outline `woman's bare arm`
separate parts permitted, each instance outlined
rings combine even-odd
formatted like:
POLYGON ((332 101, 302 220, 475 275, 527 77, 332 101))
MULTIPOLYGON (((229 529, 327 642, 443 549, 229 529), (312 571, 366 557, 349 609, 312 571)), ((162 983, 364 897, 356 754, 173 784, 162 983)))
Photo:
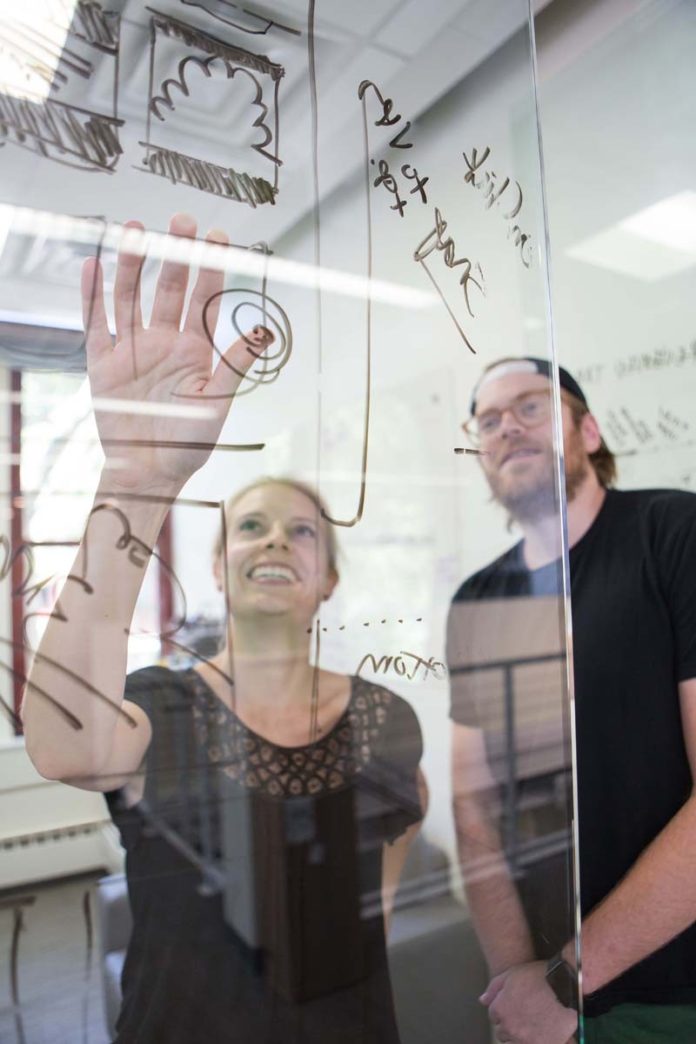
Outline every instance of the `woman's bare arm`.
MULTIPOLYGON (((25 693, 22 711, 28 753, 41 775, 94 789, 111 789, 139 767, 151 737, 145 714, 133 705, 122 706, 129 630, 149 557, 171 504, 188 478, 203 464, 214 447, 241 377, 256 356, 270 341, 270 335, 260 327, 231 346, 213 371, 213 350, 202 322, 204 306, 223 288, 222 270, 202 268, 183 317, 190 268, 181 262, 165 261, 159 275, 149 326, 143 326, 140 310, 141 254, 120 251, 114 293, 116 336, 114 344, 107 325, 100 264, 93 258, 85 264, 82 287, 88 370, 93 399, 132 400, 133 408, 118 414, 95 411, 106 464, 74 564, 36 652, 25 693), (181 404, 192 406, 190 415, 181 417, 181 404)), ((192 219, 178 214, 169 225, 171 236, 195 238, 196 227, 192 219)), ((206 315, 210 329, 214 329, 218 313, 213 304, 206 315)), ((223 233, 209 233, 209 243, 226 244, 223 233)), ((142 226, 130 223, 131 235, 142 236, 142 226)))

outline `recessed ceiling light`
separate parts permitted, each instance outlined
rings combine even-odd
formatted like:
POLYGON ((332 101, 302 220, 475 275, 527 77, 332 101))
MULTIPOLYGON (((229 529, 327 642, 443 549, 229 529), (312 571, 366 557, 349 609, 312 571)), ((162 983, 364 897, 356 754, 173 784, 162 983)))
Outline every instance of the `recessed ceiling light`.
POLYGON ((585 239, 566 250, 567 256, 601 268, 617 272, 647 282, 653 282, 681 272, 696 265, 696 193, 687 191, 660 201, 585 239))
POLYGON ((696 255, 696 192, 686 191, 665 199, 637 213, 621 222, 619 227, 642 238, 679 250, 689 252, 696 255))

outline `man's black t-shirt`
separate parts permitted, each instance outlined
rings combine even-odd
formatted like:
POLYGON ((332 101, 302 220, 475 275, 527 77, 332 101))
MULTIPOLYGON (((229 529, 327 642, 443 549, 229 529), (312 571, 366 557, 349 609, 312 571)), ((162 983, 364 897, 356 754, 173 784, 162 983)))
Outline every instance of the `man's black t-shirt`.
MULTIPOLYGON (((696 496, 683 491, 609 491, 591 528, 570 551, 578 768, 581 907, 584 916, 620 881, 648 845, 689 798, 693 782, 684 741, 678 689, 679 682, 696 676, 696 496)), ((586 1000, 586 1014, 594 1014, 620 1003, 696 1003, 696 924, 586 1000)), ((453 611, 459 603, 551 596, 560 591, 560 571, 558 562, 531 572, 525 568, 520 543, 464 583, 453 599, 453 611)), ((479 702, 453 687, 452 719, 458 723, 486 728, 479 702)))

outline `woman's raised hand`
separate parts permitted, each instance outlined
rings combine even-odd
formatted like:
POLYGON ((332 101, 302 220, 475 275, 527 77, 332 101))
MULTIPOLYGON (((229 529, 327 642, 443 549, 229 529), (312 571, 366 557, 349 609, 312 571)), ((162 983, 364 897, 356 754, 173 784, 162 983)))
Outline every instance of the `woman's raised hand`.
MULTIPOLYGON (((99 434, 109 470, 108 487, 130 491, 176 494, 189 477, 205 462, 218 438, 232 400, 244 374, 273 339, 272 334, 261 325, 229 347, 213 370, 215 352, 203 321, 212 335, 217 321, 224 279, 222 270, 201 268, 184 317, 184 307, 189 278, 189 264, 165 260, 158 278, 149 325, 143 326, 140 301, 140 278, 144 257, 120 250, 114 290, 115 344, 107 326, 101 266, 96 258, 89 259, 83 268, 82 293, 88 372, 99 434), (99 399, 124 400, 123 411, 99 410, 99 399)), ((196 223, 186 215, 173 216, 168 234, 193 240, 196 235, 196 223)), ((223 232, 214 231, 207 234, 206 243, 224 245, 229 241, 223 232)), ((125 228, 144 230, 138 222, 129 222, 125 228)))

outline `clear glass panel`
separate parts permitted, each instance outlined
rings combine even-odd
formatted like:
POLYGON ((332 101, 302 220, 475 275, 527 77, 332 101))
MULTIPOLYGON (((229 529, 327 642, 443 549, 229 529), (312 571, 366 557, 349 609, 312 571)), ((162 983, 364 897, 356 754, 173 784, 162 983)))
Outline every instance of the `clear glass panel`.
MULTIPOLYGON (((3 21, 0 303, 7 528, 3 613, 8 705, 33 661, 24 712, 26 744, 8 737, 8 842, 1 924, 13 971, 1 1031, 29 1044, 51 1031, 64 1039, 183 1042, 202 1040, 490 1044, 491 1014, 479 999, 493 974, 575 946, 571 751, 561 499, 560 390, 551 358, 538 133, 528 9, 524 0, 417 3, 275 3, 261 7, 183 0, 150 8, 46 1, 41 29, 31 16, 3 21)), ((496 1006, 493 1023, 521 1017, 496 1006)), ((542 963, 532 970, 549 997, 542 963)))
MULTIPOLYGON (((617 899, 620 904, 637 881, 631 871, 640 855, 682 808, 691 788, 692 773, 685 748, 693 745, 688 709, 696 668, 694 653, 694 392, 696 385, 693 290, 696 238, 694 167, 696 144, 690 131, 696 87, 693 58, 696 35, 696 10, 692 3, 655 1, 623 4, 553 3, 538 21, 540 96, 551 243, 553 302, 559 361, 579 379, 618 467, 618 477, 587 537, 570 551, 578 735, 581 897, 585 916, 623 880, 617 899)), ((628 1000, 651 1004, 643 1030, 651 1040, 689 1038, 696 1029, 693 909, 682 907, 666 926, 667 893, 688 899, 690 885, 659 858, 652 866, 654 891, 632 907, 656 912, 651 929, 623 921, 616 953, 606 961, 607 932, 617 931, 610 915, 589 938, 584 957, 588 1017, 628 1000), (679 1026, 670 1023, 669 1004, 685 1005, 679 1026)), ((636 1025, 626 1022, 626 1039, 637 1038, 636 1025)), ((679 859, 680 845, 675 841, 670 854, 679 859)), ((576 511, 568 505, 569 527, 576 511)))

